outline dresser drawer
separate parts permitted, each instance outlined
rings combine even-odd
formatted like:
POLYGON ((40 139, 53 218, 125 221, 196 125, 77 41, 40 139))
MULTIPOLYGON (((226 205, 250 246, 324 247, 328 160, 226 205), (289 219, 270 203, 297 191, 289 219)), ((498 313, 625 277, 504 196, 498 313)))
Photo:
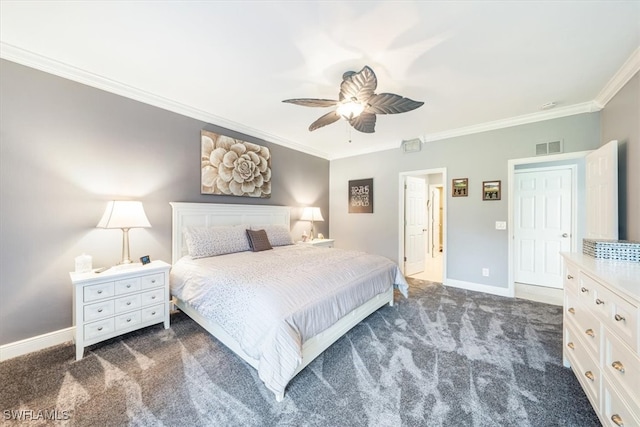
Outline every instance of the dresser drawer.
POLYGON ((141 289, 141 282, 139 276, 134 278, 130 278, 116 281, 115 284, 115 294, 118 295, 126 294, 127 293, 137 291, 141 289))
POLYGON ((615 387, 613 387, 607 378, 604 378, 603 385, 602 418, 605 426, 618 427, 616 426, 635 427, 640 426, 640 413, 635 412, 618 393, 615 387))
POLYGON ((109 318, 103 320, 87 324, 84 325, 84 340, 90 340, 99 336, 109 334, 114 331, 114 318, 109 318))
POLYGON ((141 322, 147 322, 153 320, 159 320, 163 318, 164 314, 164 304, 158 305, 142 309, 141 314, 141 322))
POLYGON ((114 282, 107 282, 98 284, 87 286, 83 288, 83 301, 86 302, 96 301, 105 298, 110 297, 114 295, 114 282))
POLYGON ((580 270, 572 264, 568 263, 565 263, 565 274, 564 281, 565 291, 570 291, 577 295, 579 287, 579 280, 580 270))
MULTIPOLYGON (((636 392, 640 383, 640 356, 631 351, 628 346, 624 345, 611 331, 605 329, 604 368, 613 382, 623 389, 630 395, 637 395, 640 401, 640 395, 636 392)), ((637 407, 635 409, 640 413, 640 402, 636 402, 637 407)))
POLYGON ((579 298, 579 301, 590 307, 591 303, 593 300, 593 296, 596 290, 593 282, 591 278, 581 272, 579 276, 579 281, 578 290, 577 294, 579 298))
POLYGON ((158 289, 146 292, 141 294, 142 306, 156 303, 163 302, 163 296, 165 291, 163 287, 162 289, 158 289))
POLYGON ((163 273, 158 273, 160 274, 147 275, 140 277, 142 289, 147 289, 162 286, 164 286, 165 282, 163 273))
POLYGON ((584 304, 580 304, 576 309, 575 316, 576 327, 576 332, 589 349, 596 360, 599 360, 601 348, 602 333, 601 322, 592 312, 588 311, 584 304))
POLYGON ((115 312, 120 313, 131 310, 136 309, 141 307, 141 294, 134 294, 118 298, 115 301, 115 312))
POLYGON ((589 353, 581 348, 580 339, 573 339, 574 346, 574 351, 567 352, 566 355, 576 376, 582 385, 584 390, 590 398, 596 409, 600 404, 600 393, 601 373, 598 364, 589 355, 589 353))
POLYGON ((608 321, 604 324, 608 327, 631 347, 633 351, 637 352, 640 350, 638 347, 638 307, 632 304, 615 294, 612 294, 612 302, 609 306, 608 311, 609 316, 608 321))
POLYGON ((84 306, 84 314, 83 318, 85 322, 91 321, 110 316, 114 314, 114 300, 109 300, 84 306))
POLYGON ((141 323, 141 314, 140 310, 135 311, 117 316, 115 318, 115 327, 117 331, 123 330, 131 327, 141 323))

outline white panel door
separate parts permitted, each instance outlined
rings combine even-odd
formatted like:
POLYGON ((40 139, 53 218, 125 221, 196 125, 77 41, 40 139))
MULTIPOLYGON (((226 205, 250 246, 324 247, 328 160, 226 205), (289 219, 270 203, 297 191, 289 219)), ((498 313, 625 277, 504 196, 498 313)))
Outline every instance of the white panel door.
POLYGON ((618 239, 618 144, 615 140, 608 143, 586 156, 586 238, 595 239, 618 239))
POLYGON ((425 263, 425 243, 424 239, 426 206, 425 193, 426 184, 424 178, 413 177, 407 176, 405 184, 405 275, 412 275, 423 271, 425 263))
POLYGON ((515 172, 514 213, 515 282, 558 288, 562 288, 562 263, 559 252, 571 251, 572 209, 572 169, 559 169, 557 170, 515 172))

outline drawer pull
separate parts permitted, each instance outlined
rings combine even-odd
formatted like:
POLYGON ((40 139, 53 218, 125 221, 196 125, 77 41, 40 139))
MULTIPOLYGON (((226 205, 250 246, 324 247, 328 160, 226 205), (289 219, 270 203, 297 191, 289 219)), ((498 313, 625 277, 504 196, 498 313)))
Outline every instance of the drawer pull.
POLYGON ((131 288, 131 284, 127 284, 126 286, 127 288, 131 288))
POLYGON ((573 350, 574 348, 575 347, 573 342, 569 342, 567 345, 567 347, 568 347, 573 350))
POLYGON ((568 276, 567 274, 567 279, 570 280, 571 280, 575 277, 569 274, 568 276))
POLYGON ((575 314, 575 309, 572 307, 571 306, 568 310, 569 313, 574 314, 575 314))
POLYGON ((99 313, 103 312, 103 310, 104 309, 100 308, 96 311, 99 313))
POLYGON ((156 299, 156 297, 154 294, 151 298, 152 300, 155 299, 156 299))
POLYGON ((156 314, 156 313, 154 310, 151 314, 152 316, 156 314))
POLYGON ((586 371, 584 375, 589 379, 592 381, 594 381, 594 376, 592 372, 590 371, 586 371))
POLYGON ((102 290, 98 290, 97 293, 97 294, 101 294, 104 292, 102 290))
POLYGON ((151 283, 155 284, 156 282, 156 280, 154 279, 150 281, 152 282, 151 283))
POLYGON ((589 291, 590 290, 584 287, 581 287, 581 292, 584 293, 588 293, 589 291))
POLYGON ((595 333, 594 333, 593 329, 587 329, 586 331, 585 329, 585 334, 586 334, 591 337, 595 337, 595 333))
POLYGON ((127 301, 126 305, 128 306, 131 305, 131 301, 127 301))
POLYGON ((127 318, 126 321, 127 322, 131 322, 131 318, 127 318))
POLYGON ((102 325, 101 327, 98 327, 97 329, 98 331, 102 331, 103 329, 102 325))
POLYGON ((617 414, 615 414, 611 416, 611 420, 618 426, 624 426, 624 424, 622 418, 617 414))
POLYGON ((604 301, 598 298, 595 301, 596 305, 601 305, 605 303, 604 301))
POLYGON ((619 322, 620 321, 624 321, 626 320, 625 317, 622 316, 618 314, 615 314, 614 319, 619 322))
POLYGON ((611 365, 612 367, 622 373, 626 372, 625 371, 624 366, 620 361, 614 361, 611 365))

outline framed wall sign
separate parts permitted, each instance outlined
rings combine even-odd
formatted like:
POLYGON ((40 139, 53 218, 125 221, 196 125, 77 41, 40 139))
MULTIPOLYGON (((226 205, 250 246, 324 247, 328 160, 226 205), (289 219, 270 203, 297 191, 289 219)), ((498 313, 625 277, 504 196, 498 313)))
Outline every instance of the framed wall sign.
POLYGON ((483 181, 483 200, 501 200, 501 183, 500 179, 495 181, 483 181))
POLYGON ((348 197, 349 208, 348 213, 373 213, 373 178, 370 179, 350 180, 348 187, 349 192, 348 197))
POLYGON ((468 196, 468 178, 461 178, 457 179, 452 179, 452 197, 464 197, 468 196))

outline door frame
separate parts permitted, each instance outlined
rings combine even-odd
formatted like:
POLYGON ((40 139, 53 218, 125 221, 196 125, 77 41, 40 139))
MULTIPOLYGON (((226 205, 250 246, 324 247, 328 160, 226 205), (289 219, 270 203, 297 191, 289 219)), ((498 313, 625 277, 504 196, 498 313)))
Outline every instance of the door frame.
POLYGON ((442 226, 443 234, 443 245, 442 260, 443 264, 442 279, 444 283, 447 278, 447 255, 448 251, 447 240, 447 193, 443 190, 447 188, 447 169, 443 167, 437 168, 409 171, 399 173, 398 186, 399 207, 398 212, 398 233, 399 237, 398 256, 398 264, 403 275, 404 275, 404 260, 405 230, 405 195, 404 188, 406 176, 422 176, 432 174, 442 174, 443 196, 442 204, 444 213, 442 226))
MULTIPOLYGON (((507 196, 509 201, 508 206, 508 280, 507 295, 511 297, 515 297, 514 264, 514 217, 514 188, 516 165, 532 165, 565 160, 577 160, 583 158, 592 151, 579 151, 581 152, 562 153, 562 154, 542 156, 508 160, 508 181, 507 196)), ((572 178, 572 235, 576 237, 577 231, 577 187, 578 177, 576 172, 572 178)), ((576 243, 576 239, 572 238, 572 251, 575 251, 576 243)), ((542 169, 546 167, 542 166, 538 168, 532 166, 531 170, 542 169)), ((572 165, 558 165, 569 167, 572 165)))

